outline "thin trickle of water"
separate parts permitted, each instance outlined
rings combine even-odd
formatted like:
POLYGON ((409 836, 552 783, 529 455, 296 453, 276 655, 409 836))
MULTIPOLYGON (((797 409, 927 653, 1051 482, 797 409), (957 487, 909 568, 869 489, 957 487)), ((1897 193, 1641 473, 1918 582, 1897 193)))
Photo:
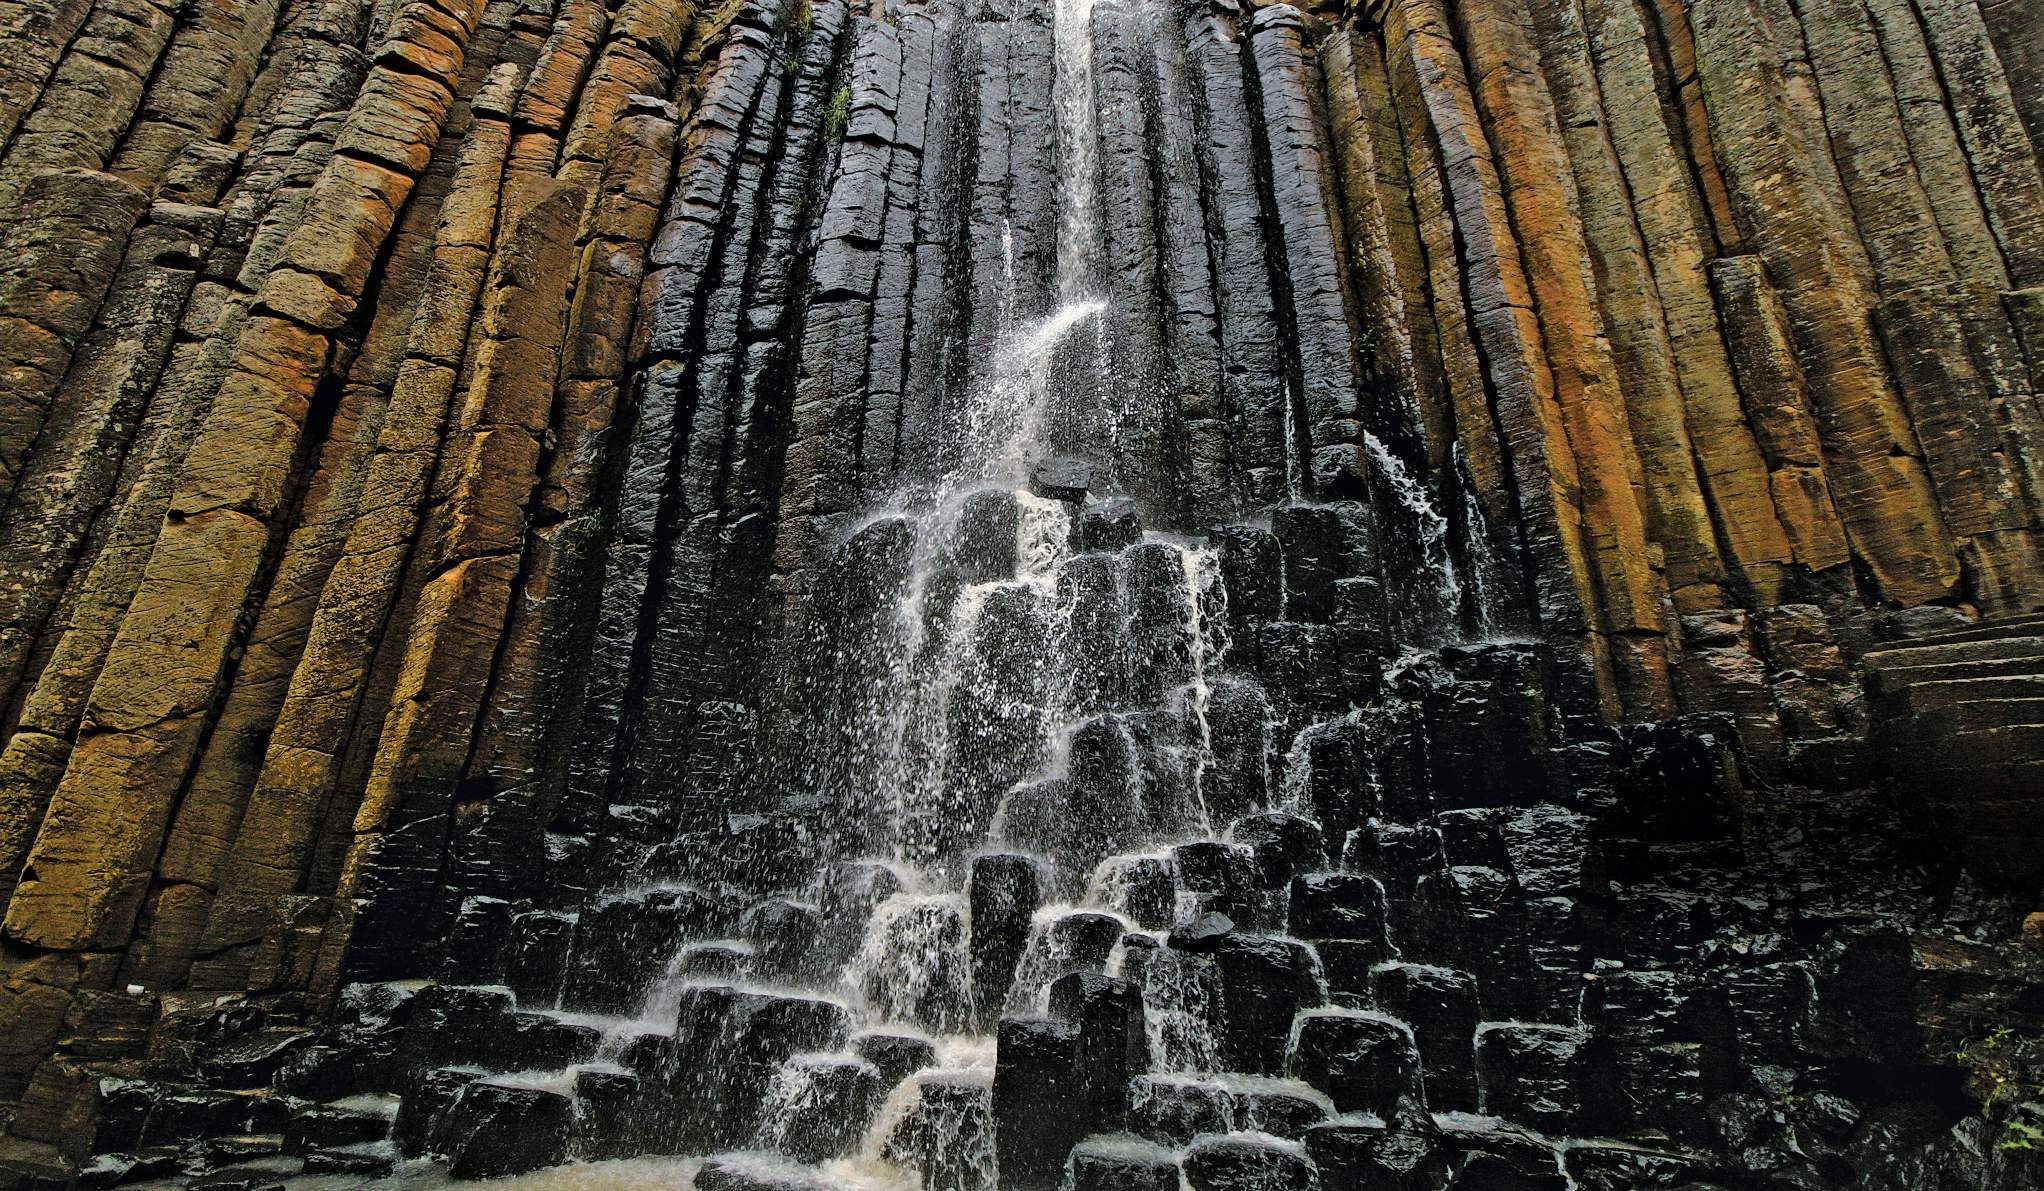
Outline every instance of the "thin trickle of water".
POLYGON ((1493 549, 1490 527, 1471 483, 1467 480, 1461 445, 1457 443, 1451 447, 1451 458, 1463 509, 1466 537, 1465 552, 1467 556, 1474 626, 1478 640, 1489 640, 1497 635, 1500 627, 1496 622, 1496 606, 1505 583, 1503 568, 1493 549))
POLYGON ((1282 769, 1280 796, 1273 809, 1310 818, 1316 813, 1312 795, 1314 776, 1312 749, 1315 742, 1335 733, 1352 729, 1364 723, 1364 711, 1353 708, 1340 718, 1312 723, 1296 733, 1286 751, 1282 769))
POLYGON ((1191 615, 1187 630, 1191 679, 1183 690, 1183 707, 1194 728, 1196 743, 1190 773, 1190 788, 1198 816, 1198 832, 1203 836, 1214 835, 1215 825, 1206 799, 1205 779, 1213 757, 1213 731, 1209 717, 1214 677, 1230 644, 1226 626, 1226 601, 1217 552, 1208 546, 1181 549, 1181 561, 1191 615))
POLYGON ((1435 588, 1433 593, 1446 622, 1440 629, 1453 636, 1462 599, 1462 582, 1454 562, 1449 536, 1449 524, 1427 491, 1375 435, 1364 432, 1365 446, 1380 477, 1412 518, 1418 532, 1421 557, 1435 588))

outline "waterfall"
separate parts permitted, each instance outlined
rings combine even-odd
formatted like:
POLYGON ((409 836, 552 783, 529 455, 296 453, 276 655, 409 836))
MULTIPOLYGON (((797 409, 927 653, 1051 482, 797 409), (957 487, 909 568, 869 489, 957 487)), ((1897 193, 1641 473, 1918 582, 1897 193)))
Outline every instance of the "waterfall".
POLYGON ((1065 310, 1087 307, 1096 291, 1099 230, 1096 209, 1098 173, 1097 120, 1095 114, 1093 55, 1093 14, 1096 0, 1054 0, 1053 30, 1056 64, 1052 96, 1059 172, 1057 189, 1058 207, 1056 297, 1065 310))
MULTIPOLYGON (((591 1057, 542 1083, 597 1120, 607 1079, 639 1081, 616 1133, 636 1144, 713 1155, 697 1185, 990 1191, 1078 1184, 1080 1157, 1178 1166, 1154 1185, 1175 1185, 1207 1146, 1224 1145, 1272 1191, 1302 1186, 1303 1132, 1340 1114, 1389 1121, 1419 1096, 1421 1040, 1379 996, 1430 1022, 1473 1001, 1479 975, 1530 1032, 1581 1015, 1583 998, 1509 972, 1500 955, 1573 913, 1572 893, 1553 892, 1522 913, 1496 904, 1518 892, 1508 841, 1552 827, 1499 790, 1539 764, 1508 740, 1417 753, 1409 747, 1417 716, 1467 714, 1482 682, 1534 682, 1535 654, 1406 650, 1456 640, 1464 614, 1489 628, 1488 537, 1471 503, 1463 558, 1428 481, 1365 431, 1374 501, 1309 502, 1292 379, 1272 377, 1285 442, 1258 516, 1187 532, 1168 496, 1095 469, 1116 457, 1129 378, 1109 374, 1132 332, 1104 295, 1130 292, 1108 269, 1131 172, 1103 151, 1096 114, 1131 110, 1130 29, 1121 0, 1053 0, 1051 28, 1005 15, 984 21, 988 60, 1049 64, 1043 108, 989 96, 1000 119, 1047 109, 1053 128, 1018 130, 1047 143, 1054 228, 1025 195, 996 218, 975 214, 975 305, 939 355, 972 343, 981 358, 937 362, 944 441, 918 468, 813 522, 825 540, 790 734, 814 761, 767 793, 772 813, 727 813, 719 829, 681 832, 671 850, 708 871, 727 847, 760 869, 815 867, 772 889, 705 879, 682 897, 624 902, 611 951, 576 955, 557 1025, 576 1030, 607 965, 636 965, 642 994, 634 1011, 605 984, 603 1036, 591 1057), (1403 963, 1414 923, 1448 924, 1417 958, 1403 963), (1115 108, 1096 103, 1095 87, 1122 86, 1115 108), (1473 853, 1444 865, 1444 839, 1473 853)), ((1541 940, 1542 973, 1570 971, 1573 943, 1541 940)), ((1200 410, 1224 454, 1234 410, 1200 410)))

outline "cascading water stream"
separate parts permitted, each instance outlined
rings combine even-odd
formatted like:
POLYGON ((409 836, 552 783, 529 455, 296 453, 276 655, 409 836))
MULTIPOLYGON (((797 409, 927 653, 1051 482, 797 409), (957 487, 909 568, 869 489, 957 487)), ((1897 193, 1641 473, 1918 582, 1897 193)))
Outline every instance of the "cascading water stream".
MULTIPOLYGON (((996 346, 955 400, 953 449, 942 472, 910 482, 847 535, 847 559, 874 569, 850 630, 835 624, 827 660, 844 671, 830 735, 845 752, 827 795, 855 828, 870 897, 846 913, 859 934, 791 989, 752 980, 757 955, 742 940, 680 947, 653 979, 638 1013, 611 1029, 597 1058, 615 1064, 707 994, 800 1000, 806 1013, 843 1012, 845 1030, 813 1032, 762 1081, 759 1116, 737 1142, 788 1157, 849 1153, 829 1164, 853 1184, 886 1183, 903 1167, 922 1168, 924 1184, 992 1191, 994 1152, 987 1122, 996 1049, 986 1031, 1003 1015, 1037 1018, 1052 1010, 1052 985, 1073 972, 1125 976, 1145 1005, 1147 1069, 1197 1081, 1230 1061, 1217 961, 1170 946, 1169 929, 1222 906, 1249 927, 1283 901, 1269 890, 1231 899, 1199 866, 1217 864, 1238 878, 1260 865, 1254 846, 1218 838, 1246 813, 1273 808, 1272 769, 1305 780, 1303 731, 1286 759, 1271 754, 1281 724, 1260 689, 1232 674, 1231 599, 1219 546, 1142 529, 1132 508, 1037 482, 1038 469, 1055 455, 1115 458, 1119 420, 1076 407, 1106 399, 1110 309, 1101 295, 1100 170, 1093 75, 1095 0, 1055 0, 1053 25, 1057 227, 1052 311, 1023 311, 1014 226, 1002 220, 996 346), (976 859, 1004 851, 1041 874, 1042 885, 1009 927, 1015 949, 991 966, 980 941, 999 924, 983 919, 976 859), (892 1088, 860 1137, 819 1137, 812 1119, 850 1113, 847 1087, 892 1088), (878 1033, 928 1050, 923 1062, 885 1076, 853 1039, 878 1033), (1071 426, 1090 426, 1109 441, 1067 443, 1071 426)), ((1371 438, 1375 467, 1417 529, 1424 577, 1450 624, 1462 597, 1445 525, 1422 488, 1371 438)), ((1229 1127, 1261 1129, 1260 1108, 1229 1113, 1229 1127)), ((1305 790, 1287 786, 1283 810, 1308 810, 1305 790)), ((741 1035, 719 1035, 711 1049, 744 1045, 741 1035)))
POLYGON ((1055 0, 1053 22, 1056 68, 1052 92, 1059 166, 1056 292, 1061 306, 1067 310, 1089 305, 1095 294, 1099 233, 1096 215, 1096 194, 1098 177, 1097 122, 1095 111, 1092 20, 1095 0, 1055 0))

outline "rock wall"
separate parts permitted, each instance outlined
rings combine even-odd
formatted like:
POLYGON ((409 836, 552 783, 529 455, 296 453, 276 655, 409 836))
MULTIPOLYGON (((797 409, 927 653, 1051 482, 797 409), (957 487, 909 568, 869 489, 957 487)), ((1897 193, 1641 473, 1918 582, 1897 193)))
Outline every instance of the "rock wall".
MULTIPOLYGON (((1006 303, 1039 313, 1053 300, 1055 175, 1042 144, 1055 73, 1045 5, 651 0, 0 0, 0 667, 8 729, 0 771, 0 1101, 20 1101, 15 1138, 50 1147, 87 1062, 136 1046, 135 1023, 230 990, 321 1013, 342 980, 428 972, 465 916, 501 903, 573 901, 617 854, 708 829, 769 854, 735 816, 789 795, 776 744, 803 722, 794 672, 828 549, 859 510, 941 463, 1006 303)), ((2044 603, 2037 521, 2044 504, 2044 11, 2019 0, 1375 0, 1349 10, 1105 4, 1095 14, 1100 229, 1119 354, 1101 403, 1115 430, 1107 467, 1161 526, 1195 532, 1300 497, 1441 509, 1386 550, 1436 548, 1461 578, 1440 636, 1534 633, 1564 644, 1566 704, 1583 720, 1730 711, 1755 776, 1848 789, 1870 775, 1852 664, 1877 639, 2044 603)))

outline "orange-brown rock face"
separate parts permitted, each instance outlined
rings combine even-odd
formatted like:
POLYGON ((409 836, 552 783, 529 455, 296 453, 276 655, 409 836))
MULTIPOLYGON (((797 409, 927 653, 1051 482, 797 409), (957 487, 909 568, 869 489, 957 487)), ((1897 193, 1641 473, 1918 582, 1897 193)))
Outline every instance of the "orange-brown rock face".
MULTIPOLYGON (((0 1103, 16 1103, 10 1155, 75 1159, 91 1066, 138 1058, 128 1026, 187 996, 232 992, 316 1016, 346 979, 433 974, 477 915, 560 903, 592 880, 590 856, 722 827, 801 703, 801 633, 828 590, 819 562, 865 509, 947 464, 966 393, 994 367, 998 334, 1058 302, 1049 6, 1041 0, 0 0, 0 1103)), ((1101 4, 1095 15, 1096 236, 1113 323, 1110 378, 1096 383, 1101 466, 1158 527, 1196 534, 1292 504, 1377 507, 1387 562, 1452 577, 1440 606, 1397 622, 1424 641, 1535 633, 1561 644, 1570 715, 1642 720, 1727 711, 1758 775, 1849 784, 1863 732, 1847 667, 1885 623, 1956 621, 2044 606, 2044 7, 2026 0, 1370 0, 1347 5, 1101 4)))

